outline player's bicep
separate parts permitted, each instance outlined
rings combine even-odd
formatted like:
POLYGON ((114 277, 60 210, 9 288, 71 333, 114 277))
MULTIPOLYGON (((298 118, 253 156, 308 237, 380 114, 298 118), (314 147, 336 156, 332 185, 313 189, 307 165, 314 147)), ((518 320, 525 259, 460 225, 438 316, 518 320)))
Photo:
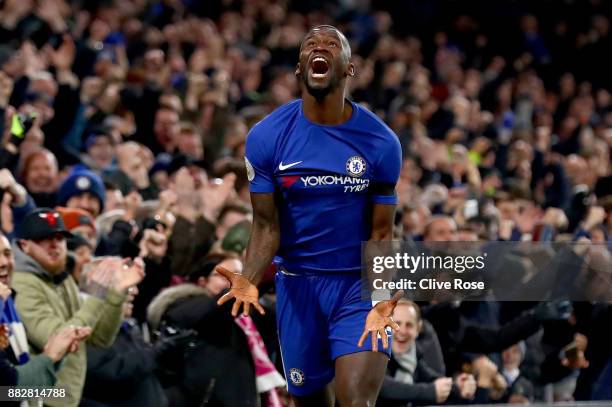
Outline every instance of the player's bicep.
POLYGON ((255 226, 276 227, 278 224, 278 212, 274 194, 272 193, 257 193, 251 192, 250 196, 253 209, 253 221, 255 226))

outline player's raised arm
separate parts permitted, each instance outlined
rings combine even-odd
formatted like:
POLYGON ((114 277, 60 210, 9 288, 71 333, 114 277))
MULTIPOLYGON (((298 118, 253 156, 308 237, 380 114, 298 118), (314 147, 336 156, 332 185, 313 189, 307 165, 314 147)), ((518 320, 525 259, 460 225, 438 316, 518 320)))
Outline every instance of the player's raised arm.
POLYGON ((277 208, 274 199, 274 193, 251 193, 251 200, 254 213, 253 225, 247 248, 245 266, 245 272, 241 274, 232 273, 218 266, 216 270, 230 281, 230 291, 219 299, 218 304, 221 305, 235 297, 235 302, 232 308, 232 315, 236 317, 242 304, 244 314, 248 314, 252 304, 261 314, 266 313, 259 303, 259 294, 256 285, 260 280, 263 274, 269 266, 279 246, 280 236, 277 208))

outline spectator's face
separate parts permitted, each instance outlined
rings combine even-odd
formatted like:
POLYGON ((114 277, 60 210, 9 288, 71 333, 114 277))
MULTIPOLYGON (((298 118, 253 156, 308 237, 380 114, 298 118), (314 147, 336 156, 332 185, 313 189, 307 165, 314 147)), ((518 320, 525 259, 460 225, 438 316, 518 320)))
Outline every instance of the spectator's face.
POLYGON ((150 177, 153 182, 158 188, 161 191, 168 189, 170 185, 170 180, 167 172, 165 171, 157 171, 150 177))
POLYGON ((404 159, 402 169, 400 175, 401 179, 407 180, 412 184, 416 184, 421 179, 422 175, 422 170, 413 159, 404 159))
POLYGON ((114 157, 114 149, 109 137, 97 137, 91 146, 89 147, 88 152, 91 157, 96 165, 100 168, 104 168, 110 166, 114 157))
POLYGON ((8 240, 4 235, 0 235, 0 282, 10 287, 11 278, 14 266, 14 259, 12 254, 12 250, 10 244, 8 240))
POLYGON ((88 212, 95 218, 100 214, 100 202, 96 196, 88 192, 84 192, 74 196, 69 199, 66 204, 66 207, 71 208, 77 208, 82 209, 88 212))
POLYGON ((228 127, 226 131, 225 136, 224 142, 225 146, 229 148, 233 148, 244 141, 248 132, 248 128, 246 124, 243 120, 235 119, 228 127))
POLYGON ((416 210, 408 210, 403 214, 402 219, 404 233, 413 235, 420 234, 421 232, 420 218, 416 210))
POLYGON ((67 252, 66 243, 64 236, 58 234, 45 239, 36 241, 30 240, 22 240, 22 246, 23 250, 26 254, 34 259, 43 269, 52 274, 57 274, 61 272, 65 269, 67 252))
POLYGON ((341 35, 337 30, 322 28, 324 29, 314 29, 305 38, 301 46, 297 74, 301 79, 309 93, 313 96, 317 98, 323 97, 332 92, 341 85, 347 75, 352 75, 354 71, 354 67, 349 60, 349 54, 350 50, 344 49, 341 35))
POLYGON ((498 203, 497 207, 499 211, 501 220, 515 220, 519 213, 519 207, 515 201, 502 201, 498 203))
POLYGON ((58 173, 58 169, 56 164, 52 157, 47 154, 41 153, 43 154, 37 154, 31 161, 26 173, 25 180, 25 185, 30 193, 51 193, 55 191, 57 184, 56 182, 58 173))
POLYGON ((567 176, 570 180, 573 185, 577 185, 579 184, 586 183, 589 173, 587 163, 585 159, 575 154, 570 154, 565 161, 565 168, 567 176))
POLYGON ((455 223, 452 219, 448 219, 444 218, 435 220, 431 223, 428 229, 427 233, 424 237, 424 241, 436 242, 456 241, 457 228, 455 223))
POLYGON ((181 132, 178 138, 178 143, 177 147, 180 153, 190 156, 197 159, 203 159, 203 151, 201 139, 198 134, 190 131, 181 132))
POLYGON ((72 275, 76 282, 78 283, 84 265, 92 261, 92 249, 85 245, 79 247, 74 251, 75 255, 75 266, 72 275))
POLYGON ((395 309, 393 313, 393 319, 400 327, 399 331, 394 332, 392 346, 394 352, 399 353, 404 353, 414 344, 420 330, 421 323, 413 306, 406 304, 400 304, 395 309))
POLYGON ((465 241, 474 242, 478 241, 478 236, 476 232, 465 230, 467 231, 459 231, 457 234, 457 240, 460 241, 465 241))
POLYGON ((508 370, 518 368, 522 360, 522 354, 519 345, 514 345, 509 348, 503 351, 502 356, 505 370, 508 370))
POLYGON ((97 243, 97 238, 95 230, 89 225, 83 225, 75 227, 71 231, 72 233, 77 234, 81 236, 87 240, 87 241, 91 246, 92 247, 96 247, 97 243))
POLYGON ((162 108, 156 112, 154 127, 154 131, 157 142, 168 152, 172 152, 176 145, 179 131, 179 117, 177 113, 171 110, 162 108))
POLYGON ((124 197, 120 189, 107 189, 105 192, 105 211, 109 211, 117 209, 124 209, 124 197))

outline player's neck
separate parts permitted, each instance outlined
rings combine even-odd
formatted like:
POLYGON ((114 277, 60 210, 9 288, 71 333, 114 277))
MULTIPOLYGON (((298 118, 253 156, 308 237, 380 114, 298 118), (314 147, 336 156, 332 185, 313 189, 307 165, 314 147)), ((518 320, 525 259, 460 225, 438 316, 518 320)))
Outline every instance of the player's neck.
POLYGON ((303 108, 303 112, 307 119, 312 122, 323 125, 339 125, 348 121, 352 114, 352 104, 345 99, 344 91, 341 86, 333 92, 329 94, 319 101, 305 90, 302 92, 303 108))

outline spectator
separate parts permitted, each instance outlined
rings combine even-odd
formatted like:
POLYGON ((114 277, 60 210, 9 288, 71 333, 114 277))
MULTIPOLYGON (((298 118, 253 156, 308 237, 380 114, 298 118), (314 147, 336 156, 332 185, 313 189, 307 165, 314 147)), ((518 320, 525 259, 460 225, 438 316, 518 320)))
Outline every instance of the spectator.
POLYGON ((76 283, 79 283, 83 267, 83 266, 91 261, 93 257, 93 248, 85 238, 76 234, 67 240, 67 244, 68 256, 66 268, 76 283), (72 266, 70 263, 72 261, 72 266))
POLYGON ((102 127, 96 127, 91 130, 84 143, 85 154, 82 158, 82 161, 88 165, 92 170, 99 171, 108 169, 112 166, 115 156, 114 146, 115 142, 111 133, 110 129, 102 127))
POLYGON ((59 187, 57 205, 69 208, 77 208, 85 210, 94 218, 101 214, 104 209, 105 197, 105 192, 103 183, 99 176, 88 170, 74 170, 64 181, 59 187))
POLYGON ((48 150, 43 149, 28 156, 24 163, 21 177, 27 190, 39 207, 47 207, 55 205, 57 197, 56 195, 58 187, 58 164, 54 155, 48 150))
POLYGON ((203 160, 204 154, 202 143, 202 137, 198 133, 195 127, 189 123, 183 123, 182 122, 177 140, 177 149, 179 153, 189 156, 197 160, 203 160))
POLYGON ((418 306, 412 302, 401 299, 392 316, 401 328, 395 333, 392 344, 392 356, 381 392, 379 404, 383 406, 398 406, 428 404, 443 404, 450 397, 458 400, 463 399, 469 400, 473 398, 476 390, 476 382, 472 375, 464 373, 459 375, 454 379, 440 376, 427 365, 419 351, 416 340, 423 325, 418 306))
POLYGON ((511 387, 519 377, 521 373, 519 368, 526 352, 525 343, 521 341, 505 350, 502 352, 503 366, 501 373, 504 377, 509 387, 511 387))
POLYGON ((446 216, 439 216, 437 217, 432 217, 429 222, 425 226, 423 234, 423 240, 426 242, 430 241, 435 242, 446 242, 456 240, 457 228, 456 224, 452 217, 446 216))
POLYGON ((61 216, 67 230, 74 235, 79 235, 87 240, 89 247, 94 248, 97 246, 97 237, 94 219, 90 213, 82 209, 75 208, 73 209, 59 207, 55 209, 61 216))
POLYGON ((218 217, 216 230, 215 231, 217 239, 221 241, 231 227, 241 222, 252 219, 250 208, 236 204, 225 204, 221 210, 218 217))
POLYGON ((169 107, 162 107, 156 112, 154 126, 155 145, 153 149, 154 153, 166 152, 167 153, 173 153, 178 143, 180 130, 179 115, 176 111, 169 107))
POLYGON ((215 303, 223 290, 228 287, 226 280, 213 269, 218 265, 239 272, 243 264, 237 259, 221 255, 210 257, 194 267, 189 276, 189 282, 165 290, 151 302, 147 312, 149 322, 154 329, 164 324, 181 328, 193 329, 198 332, 199 344, 193 351, 192 356, 186 363, 181 381, 168 390, 170 404, 178 406, 198 404, 205 396, 213 403, 224 405, 256 405, 255 371, 244 333, 233 320, 226 307, 218 308, 215 303), (216 384, 212 389, 212 394, 206 394, 206 390, 213 380, 216 384), (217 329, 215 334, 208 327, 212 320, 217 329), (197 363, 198 360, 209 360, 207 364, 197 363), (224 333, 221 337, 218 332, 224 333))
MULTIPOLYGON (((145 342, 141 331, 136 321, 132 318, 133 300, 139 295, 137 286, 131 286, 128 290, 127 300, 123 305, 123 319, 117 336, 113 344, 107 348, 92 346, 87 347, 87 372, 83 396, 81 405, 88 406, 111 405, 115 406, 126 405, 168 406, 168 401, 156 375, 156 370, 161 367, 158 361, 170 352, 176 352, 176 348, 188 340, 190 336, 181 335, 159 340, 153 347, 145 342), (109 392, 110 387, 113 391, 109 392)), ((85 277, 104 259, 98 258, 85 267, 84 273, 85 277)), ((122 273, 119 268, 115 273, 122 273)))
POLYGON ((30 357, 25 331, 14 304, 14 292, 10 289, 14 265, 11 247, 5 235, 0 235, 0 304, 2 309, 0 335, 0 351, 4 366, 1 380, 4 385, 17 386, 53 386, 57 381, 56 373, 65 354, 78 350, 79 342, 86 339, 91 333, 91 328, 81 327, 66 327, 51 336, 42 350, 41 354, 30 357))
POLYGON ((34 208, 34 204, 31 197, 27 193, 24 187, 18 183, 8 169, 0 169, 0 191, 2 195, 0 202, 3 210, 0 216, 2 232, 12 235, 15 230, 15 226, 20 224, 23 218, 27 212, 34 208))
MULTIPOLYGON (((108 273, 108 269, 118 265, 108 264, 101 265, 93 280, 108 288, 107 293, 101 298, 91 297, 84 301, 79 300, 76 284, 64 271, 66 260, 66 237, 72 236, 65 229, 61 218, 57 212, 43 208, 29 213, 20 225, 17 242, 13 249, 15 254, 15 273, 12 282, 19 295, 16 299, 16 306, 22 319, 32 348, 40 350, 53 334, 65 326, 82 325, 93 329, 89 343, 99 346, 109 346, 113 342, 119 326, 123 304, 127 288, 140 282, 144 273, 142 267, 137 265, 130 267, 110 284, 104 279, 108 273)), ((67 389, 68 397, 57 404, 76 406, 80 399, 85 377, 86 362, 85 347, 81 347, 76 353, 67 356, 63 366, 57 373, 58 379, 57 385, 67 389)))
POLYGON ((189 273, 190 267, 209 251, 215 239, 215 232, 220 212, 234 190, 235 175, 231 173, 225 176, 222 183, 217 183, 205 179, 205 174, 201 168, 188 164, 184 157, 179 157, 170 164, 171 181, 170 188, 177 196, 176 205, 177 219, 170 241, 169 255, 172 262, 172 274, 184 276, 189 273))

